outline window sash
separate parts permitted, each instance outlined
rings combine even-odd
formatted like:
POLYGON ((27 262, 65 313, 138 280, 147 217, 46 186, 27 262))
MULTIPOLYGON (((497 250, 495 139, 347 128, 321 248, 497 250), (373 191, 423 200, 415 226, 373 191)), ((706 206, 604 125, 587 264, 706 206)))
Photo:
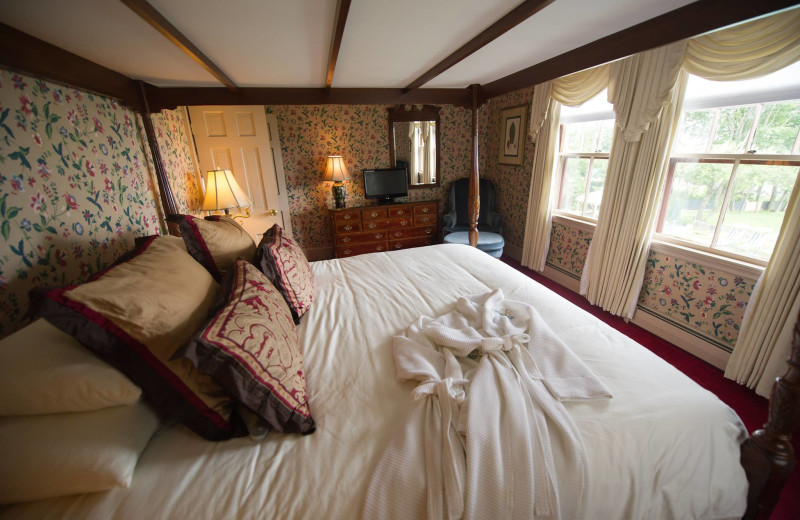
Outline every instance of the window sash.
POLYGON ((596 218, 586 216, 586 211, 590 192, 593 166, 596 159, 600 159, 609 160, 611 154, 607 152, 586 153, 572 152, 559 153, 559 188, 556 209, 568 215, 577 216, 592 222, 597 222, 596 218), (587 168, 585 174, 585 180, 583 204, 580 213, 577 213, 562 207, 566 176, 566 167, 568 159, 588 159, 587 168))
POLYGON ((758 265, 766 266, 767 262, 761 259, 716 248, 721 230, 730 204, 730 199, 738 168, 741 164, 754 165, 791 166, 799 169, 798 173, 800 177, 800 155, 721 154, 682 154, 670 157, 667 176, 660 204, 659 213, 655 228, 654 238, 667 243, 673 243, 701 251, 758 265), (677 163, 722 164, 730 164, 731 168, 722 204, 710 246, 664 233, 663 229, 677 163))

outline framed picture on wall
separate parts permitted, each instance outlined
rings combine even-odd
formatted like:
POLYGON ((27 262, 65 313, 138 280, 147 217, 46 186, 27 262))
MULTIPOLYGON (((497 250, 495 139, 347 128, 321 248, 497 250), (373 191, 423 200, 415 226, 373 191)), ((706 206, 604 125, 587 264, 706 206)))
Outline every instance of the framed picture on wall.
POLYGON ((525 139, 527 120, 527 105, 521 105, 501 110, 500 121, 500 135, 501 139, 499 149, 499 157, 498 162, 501 164, 518 165, 522 165, 524 158, 525 139))

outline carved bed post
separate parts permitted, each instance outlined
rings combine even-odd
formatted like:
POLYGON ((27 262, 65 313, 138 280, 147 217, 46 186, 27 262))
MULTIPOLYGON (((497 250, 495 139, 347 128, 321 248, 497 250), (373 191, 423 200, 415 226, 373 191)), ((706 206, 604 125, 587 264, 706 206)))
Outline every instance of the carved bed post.
MULTIPOLYGON (((136 81, 140 99, 140 108, 144 129, 153 161, 162 205, 165 217, 174 214, 178 213, 177 206, 171 188, 159 149, 154 129, 150 115, 150 109, 144 83, 141 81, 136 81)), ((174 234, 172 230, 169 231, 174 234)))
POLYGON ((479 174, 478 151, 479 140, 478 121, 478 85, 474 84, 470 86, 472 95, 472 154, 469 188, 468 202, 469 242, 472 247, 477 247, 478 237, 478 232, 477 227, 480 207, 479 188, 479 174))
POLYGON ((741 450, 741 460, 750 484, 747 500, 746 520, 770 518, 782 490, 795 464, 795 459, 791 443, 792 433, 800 424, 800 315, 795 323, 792 346, 787 372, 774 383, 770 397, 768 421, 763 428, 754 432, 743 444, 741 450))

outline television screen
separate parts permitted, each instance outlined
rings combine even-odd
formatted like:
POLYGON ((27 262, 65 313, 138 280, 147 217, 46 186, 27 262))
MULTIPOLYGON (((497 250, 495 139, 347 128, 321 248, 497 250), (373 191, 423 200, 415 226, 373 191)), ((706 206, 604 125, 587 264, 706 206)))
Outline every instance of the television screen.
POLYGON ((363 169, 365 194, 367 199, 376 199, 388 201, 396 197, 403 197, 408 195, 408 176, 405 168, 387 168, 383 169, 363 169))

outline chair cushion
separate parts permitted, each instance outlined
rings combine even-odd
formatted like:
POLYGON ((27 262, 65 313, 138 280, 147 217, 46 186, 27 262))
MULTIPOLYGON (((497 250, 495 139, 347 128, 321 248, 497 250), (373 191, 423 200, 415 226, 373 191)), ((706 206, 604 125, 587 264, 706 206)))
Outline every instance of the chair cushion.
MULTIPOLYGON (((498 234, 489 232, 480 232, 479 234, 477 248, 483 251, 490 251, 504 248, 504 238, 498 234)), ((468 232, 463 231, 461 232, 455 232, 444 236, 444 242, 446 243, 469 244, 468 232)))

